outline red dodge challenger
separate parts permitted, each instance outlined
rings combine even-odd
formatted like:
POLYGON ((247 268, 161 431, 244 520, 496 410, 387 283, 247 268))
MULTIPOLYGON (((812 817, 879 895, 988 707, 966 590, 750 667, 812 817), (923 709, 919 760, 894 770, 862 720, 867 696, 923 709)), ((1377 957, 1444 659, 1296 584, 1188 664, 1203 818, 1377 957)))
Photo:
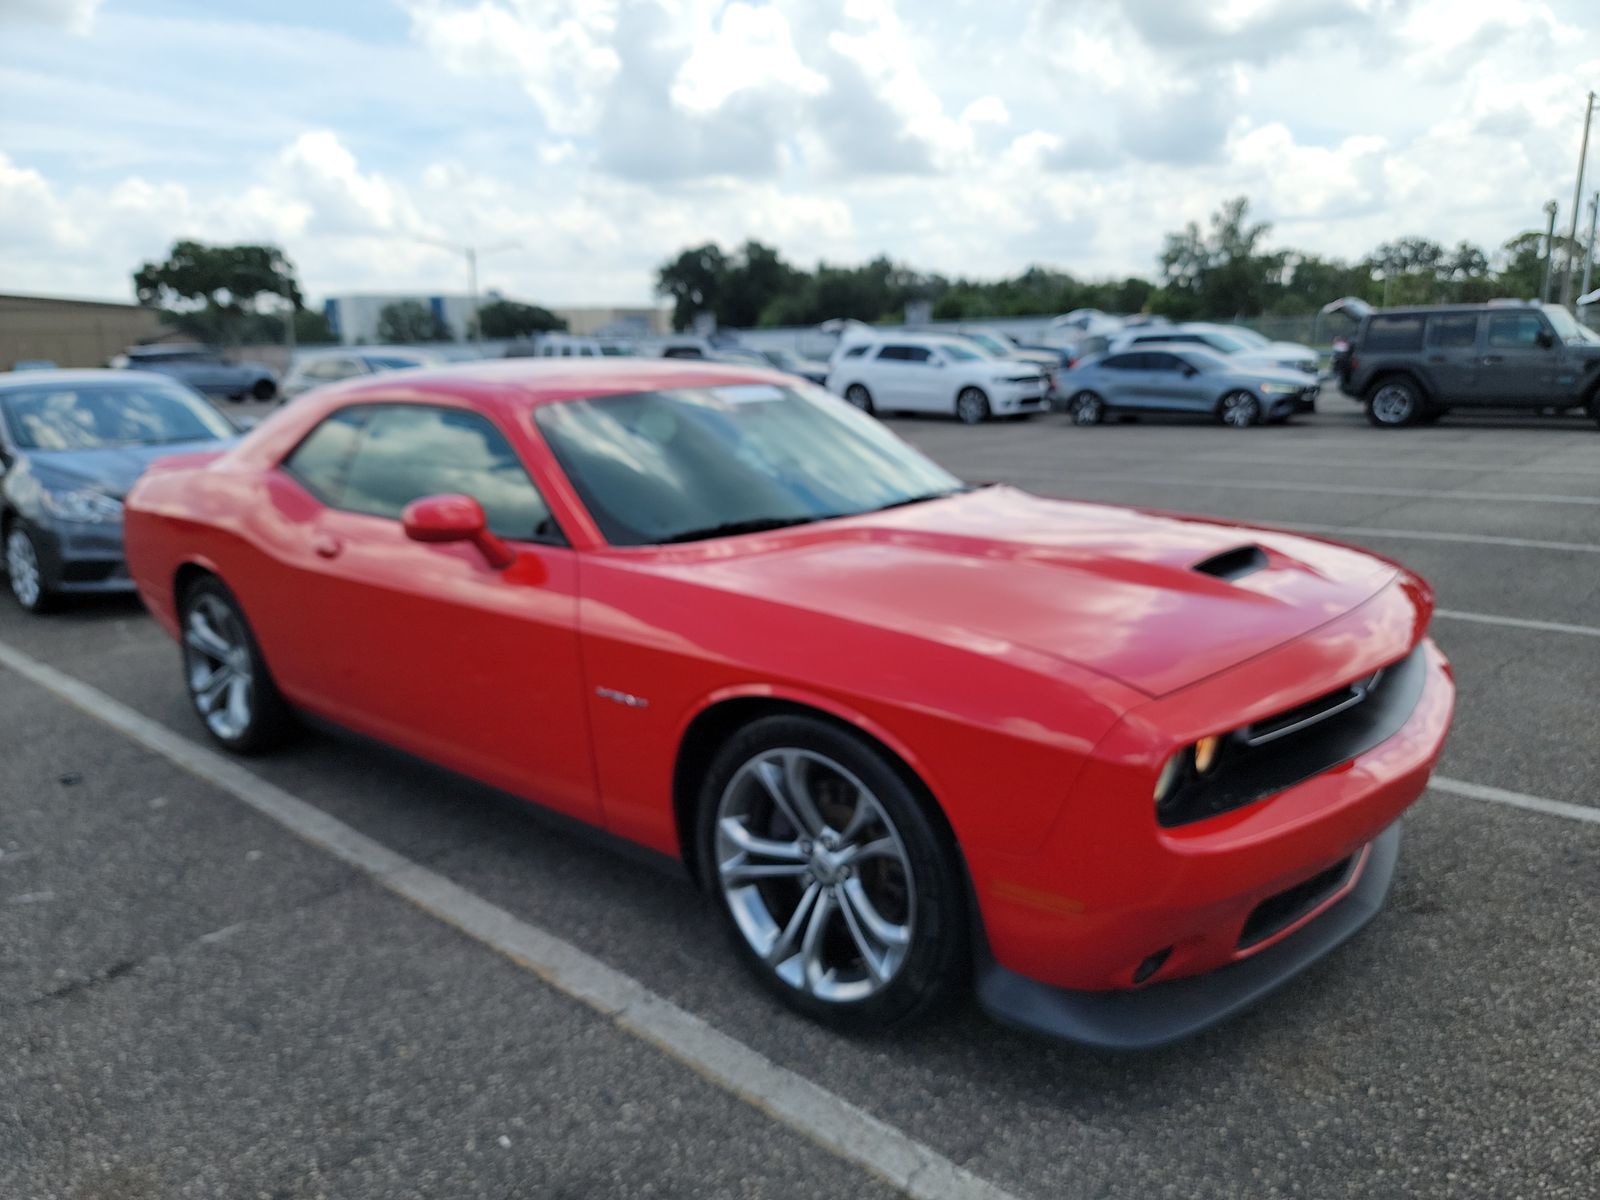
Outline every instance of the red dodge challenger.
POLYGON ((1448 664, 1427 636, 1433 595, 1416 575, 1370 554, 1287 533, 964 485, 865 414, 792 376, 707 363, 510 361, 396 373, 317 390, 269 418, 230 450, 163 460, 126 500, 126 556, 145 602, 181 645, 184 683, 209 734, 235 752, 269 748, 301 712, 377 739, 685 862, 713 898, 738 954, 761 982, 797 1010, 835 1024, 875 1028, 913 1017, 972 977, 983 1005, 1000 1020, 1093 1044, 1134 1048, 1172 1041, 1239 1010, 1348 939, 1381 907, 1395 870, 1401 814, 1422 791, 1450 725, 1455 690, 1448 664))

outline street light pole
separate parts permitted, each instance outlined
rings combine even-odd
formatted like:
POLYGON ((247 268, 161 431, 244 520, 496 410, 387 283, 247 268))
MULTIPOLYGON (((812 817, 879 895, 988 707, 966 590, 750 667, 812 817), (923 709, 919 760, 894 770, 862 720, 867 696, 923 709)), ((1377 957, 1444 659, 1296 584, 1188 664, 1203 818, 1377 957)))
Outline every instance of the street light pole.
POLYGON ((1571 251, 1576 244, 1581 196, 1584 180, 1591 124, 1596 98, 1595 92, 1590 91, 1587 96, 1584 126, 1577 177, 1575 186, 1569 234, 1569 250, 1562 277, 1561 302, 1563 306, 1571 308, 1573 263, 1571 251))
POLYGON ((1600 192, 1596 192, 1591 198, 1590 207, 1591 218, 1589 236, 1585 248, 1584 268, 1580 293, 1580 297, 1588 294, 1590 290, 1595 251, 1597 228, 1600 228, 1600 192))
POLYGON ((468 270, 470 321, 467 338, 473 342, 481 342, 481 331, 479 327, 479 305, 477 263, 479 254, 491 254, 499 251, 518 247, 521 243, 513 239, 481 248, 473 245, 462 245, 424 237, 413 237, 412 240, 450 251, 465 256, 468 270))
POLYGON ((1553 236, 1558 207, 1556 200, 1547 201, 1544 210, 1547 216, 1547 229, 1545 243, 1545 259, 1541 297, 1541 303, 1549 303, 1553 261, 1553 236))

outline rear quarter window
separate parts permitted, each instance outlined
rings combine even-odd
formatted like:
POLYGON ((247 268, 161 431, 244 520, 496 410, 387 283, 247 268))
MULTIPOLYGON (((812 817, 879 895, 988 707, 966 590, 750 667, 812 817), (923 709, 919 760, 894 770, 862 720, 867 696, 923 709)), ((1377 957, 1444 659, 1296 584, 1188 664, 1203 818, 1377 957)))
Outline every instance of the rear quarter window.
POLYGON ((1422 316, 1384 316, 1371 318, 1363 344, 1365 349, 1371 351, 1413 351, 1422 349, 1424 320, 1422 316))

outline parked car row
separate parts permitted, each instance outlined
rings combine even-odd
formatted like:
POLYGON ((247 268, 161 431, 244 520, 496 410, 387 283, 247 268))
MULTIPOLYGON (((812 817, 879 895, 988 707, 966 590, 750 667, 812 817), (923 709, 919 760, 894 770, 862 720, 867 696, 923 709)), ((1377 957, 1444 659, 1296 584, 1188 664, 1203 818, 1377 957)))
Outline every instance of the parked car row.
POLYGON ((273 398, 278 393, 278 380, 274 372, 261 363, 248 361, 232 362, 218 350, 198 344, 180 343, 159 343, 151 345, 132 347, 111 360, 110 366, 119 369, 134 369, 167 375, 204 394, 224 397, 235 402, 247 399, 264 400, 273 398))

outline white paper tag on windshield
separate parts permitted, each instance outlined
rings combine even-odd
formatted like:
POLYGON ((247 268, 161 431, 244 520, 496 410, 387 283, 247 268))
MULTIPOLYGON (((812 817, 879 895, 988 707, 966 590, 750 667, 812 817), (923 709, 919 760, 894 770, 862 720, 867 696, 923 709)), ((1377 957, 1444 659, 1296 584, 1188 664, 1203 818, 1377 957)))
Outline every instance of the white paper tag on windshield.
POLYGON ((748 385, 725 386, 714 389, 714 394, 720 399, 733 404, 742 404, 778 401, 785 398, 785 391, 777 386, 752 384, 748 385))

